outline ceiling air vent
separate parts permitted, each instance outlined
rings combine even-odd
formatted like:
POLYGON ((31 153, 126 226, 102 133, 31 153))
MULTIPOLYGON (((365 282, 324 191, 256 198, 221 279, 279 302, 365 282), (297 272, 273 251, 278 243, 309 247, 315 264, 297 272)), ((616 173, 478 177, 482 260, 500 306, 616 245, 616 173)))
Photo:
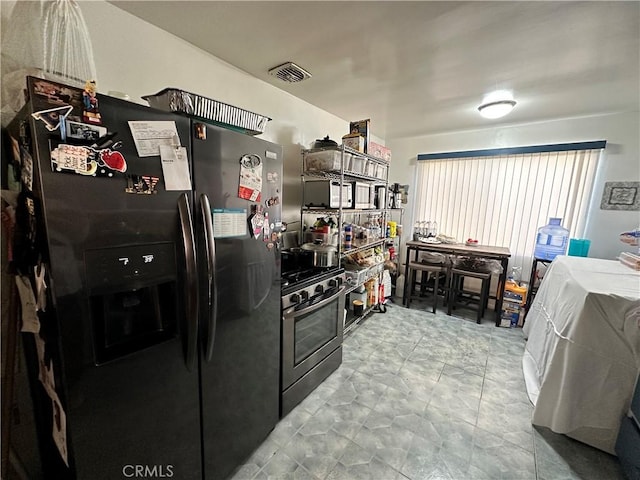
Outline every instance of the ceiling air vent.
POLYGON ((288 62, 273 68, 267 72, 271 75, 276 77, 285 82, 294 83, 302 81, 307 79, 313 76, 308 72, 302 68, 292 62, 288 62))

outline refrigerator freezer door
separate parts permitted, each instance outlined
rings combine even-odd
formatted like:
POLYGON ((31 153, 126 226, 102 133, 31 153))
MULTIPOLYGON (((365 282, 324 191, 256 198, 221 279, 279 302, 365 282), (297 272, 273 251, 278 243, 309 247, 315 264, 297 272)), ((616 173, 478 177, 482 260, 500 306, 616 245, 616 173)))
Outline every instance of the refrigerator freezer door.
MULTIPOLYGON (((125 194, 127 184, 123 175, 117 171, 111 178, 52 171, 50 160, 50 140, 55 138, 40 121, 30 120, 30 127, 34 142, 34 189, 42 201, 55 300, 43 323, 47 324, 47 350, 53 357, 56 374, 61 381, 57 389, 65 411, 70 468, 54 478, 105 479, 122 478, 130 473, 132 465, 147 465, 165 473, 170 469, 175 478, 201 478, 198 371, 188 371, 185 361, 187 323, 182 292, 184 262, 177 204, 180 192, 166 192, 160 183, 156 195, 125 194)), ((191 138, 187 119, 108 97, 99 97, 103 124, 122 144, 119 151, 126 160, 127 173, 163 177, 159 157, 138 158, 127 120, 171 120, 176 122, 182 144, 188 147, 191 138)))
POLYGON ((179 199, 178 203, 185 259, 185 268, 186 276, 183 288, 185 300, 185 315, 187 327, 186 332, 186 366, 189 371, 194 371, 197 365, 198 345, 198 285, 196 259, 195 242, 191 212, 189 204, 189 196, 186 194, 182 194, 179 199))
POLYGON ((204 229, 203 233, 204 247, 206 259, 206 271, 202 274, 206 276, 206 285, 203 294, 203 301, 206 301, 203 318, 203 328, 206 332, 204 349, 205 361, 210 362, 212 357, 215 340, 215 334, 217 327, 217 305, 216 301, 217 293, 217 285, 215 273, 215 245, 211 210, 211 206, 207 195, 201 193, 200 198, 200 207, 204 229))
MULTIPOLYGON (((214 344, 210 361, 202 361, 201 368, 204 455, 205 478, 209 479, 226 478, 257 448, 277 422, 279 413, 280 313, 280 257, 276 242, 271 241, 271 232, 261 231, 257 238, 250 234, 247 220, 254 205, 261 205, 270 224, 280 221, 280 209, 282 166, 282 147, 257 138, 207 125, 205 139, 193 138, 193 166, 196 195, 207 195, 214 214, 228 215, 227 219, 236 219, 235 228, 222 230, 214 228, 217 323, 214 344), (239 179, 243 158, 260 159, 263 174, 260 203, 239 198, 239 179), (245 218, 237 218, 239 211, 245 218)), ((205 229, 201 222, 197 236, 200 243, 199 255, 205 247, 205 229)), ((201 278, 201 286, 207 286, 207 280, 201 278)), ((221 223, 213 218, 214 227, 221 223)))

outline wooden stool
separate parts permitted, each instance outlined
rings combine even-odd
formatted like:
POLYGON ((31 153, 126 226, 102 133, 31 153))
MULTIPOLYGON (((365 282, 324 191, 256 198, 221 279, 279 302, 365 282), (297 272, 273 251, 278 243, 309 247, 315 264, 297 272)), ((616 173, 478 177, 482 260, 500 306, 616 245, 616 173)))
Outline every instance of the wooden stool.
POLYGON ((476 322, 480 324, 488 304, 490 283, 491 279, 491 272, 470 271, 458 268, 451 268, 451 280, 449 300, 447 314, 451 315, 453 307, 454 309, 459 296, 466 294, 465 298, 478 303, 477 315, 476 322), (464 277, 476 278, 481 280, 481 290, 479 294, 475 292, 464 290, 464 277))
POLYGON ((416 285, 420 285, 420 293, 425 293, 429 279, 433 275, 434 280, 433 287, 433 303, 432 312, 435 313, 438 301, 438 287, 441 276, 444 275, 445 283, 445 290, 448 286, 449 282, 449 267, 446 262, 440 263, 413 262, 409 262, 409 271, 408 278, 405 279, 405 285, 406 307, 409 309, 412 297, 415 293, 416 285), (417 273, 421 271, 421 277, 420 282, 417 282, 417 273))

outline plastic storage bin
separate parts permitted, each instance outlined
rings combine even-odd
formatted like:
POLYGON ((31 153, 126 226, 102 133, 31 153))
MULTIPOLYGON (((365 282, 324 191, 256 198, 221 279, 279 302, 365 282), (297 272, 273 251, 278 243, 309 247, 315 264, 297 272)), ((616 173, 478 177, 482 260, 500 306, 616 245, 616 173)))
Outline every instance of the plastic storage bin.
POLYGON ((377 168, 377 163, 371 160, 367 160, 365 164, 364 175, 371 177, 375 177, 376 176, 377 168))
MULTIPOLYGON (((306 172, 323 171, 340 171, 342 159, 342 152, 337 150, 325 150, 321 151, 305 153, 304 158, 304 167, 306 172)), ((344 168, 348 170, 351 154, 344 153, 344 157, 345 161, 344 168)))
POLYGON ((549 218, 549 224, 539 228, 538 230, 534 252, 535 258, 551 261, 558 255, 564 255, 567 250, 569 235, 569 231, 565 228, 561 226, 561 218, 549 218))
POLYGON ((351 162, 349 170, 355 173, 362 174, 366 173, 365 172, 367 161, 364 157, 362 157, 354 155, 351 160, 351 162))
POLYGON ((591 241, 587 239, 573 239, 573 238, 569 240, 568 255, 571 256, 576 256, 587 257, 589 250, 591 241))
POLYGON ((387 180, 387 171, 388 167, 383 165, 378 165, 378 166, 375 177, 382 180, 387 180))

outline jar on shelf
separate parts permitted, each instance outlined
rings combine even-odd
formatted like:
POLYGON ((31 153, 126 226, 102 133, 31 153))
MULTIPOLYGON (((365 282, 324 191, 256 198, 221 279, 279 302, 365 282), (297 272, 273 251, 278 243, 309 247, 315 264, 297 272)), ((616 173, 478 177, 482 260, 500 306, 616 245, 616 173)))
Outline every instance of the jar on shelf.
POLYGON ((353 237, 352 228, 351 224, 346 224, 344 227, 344 233, 345 231, 344 240, 344 248, 347 249, 351 249, 352 247, 352 243, 353 237))

